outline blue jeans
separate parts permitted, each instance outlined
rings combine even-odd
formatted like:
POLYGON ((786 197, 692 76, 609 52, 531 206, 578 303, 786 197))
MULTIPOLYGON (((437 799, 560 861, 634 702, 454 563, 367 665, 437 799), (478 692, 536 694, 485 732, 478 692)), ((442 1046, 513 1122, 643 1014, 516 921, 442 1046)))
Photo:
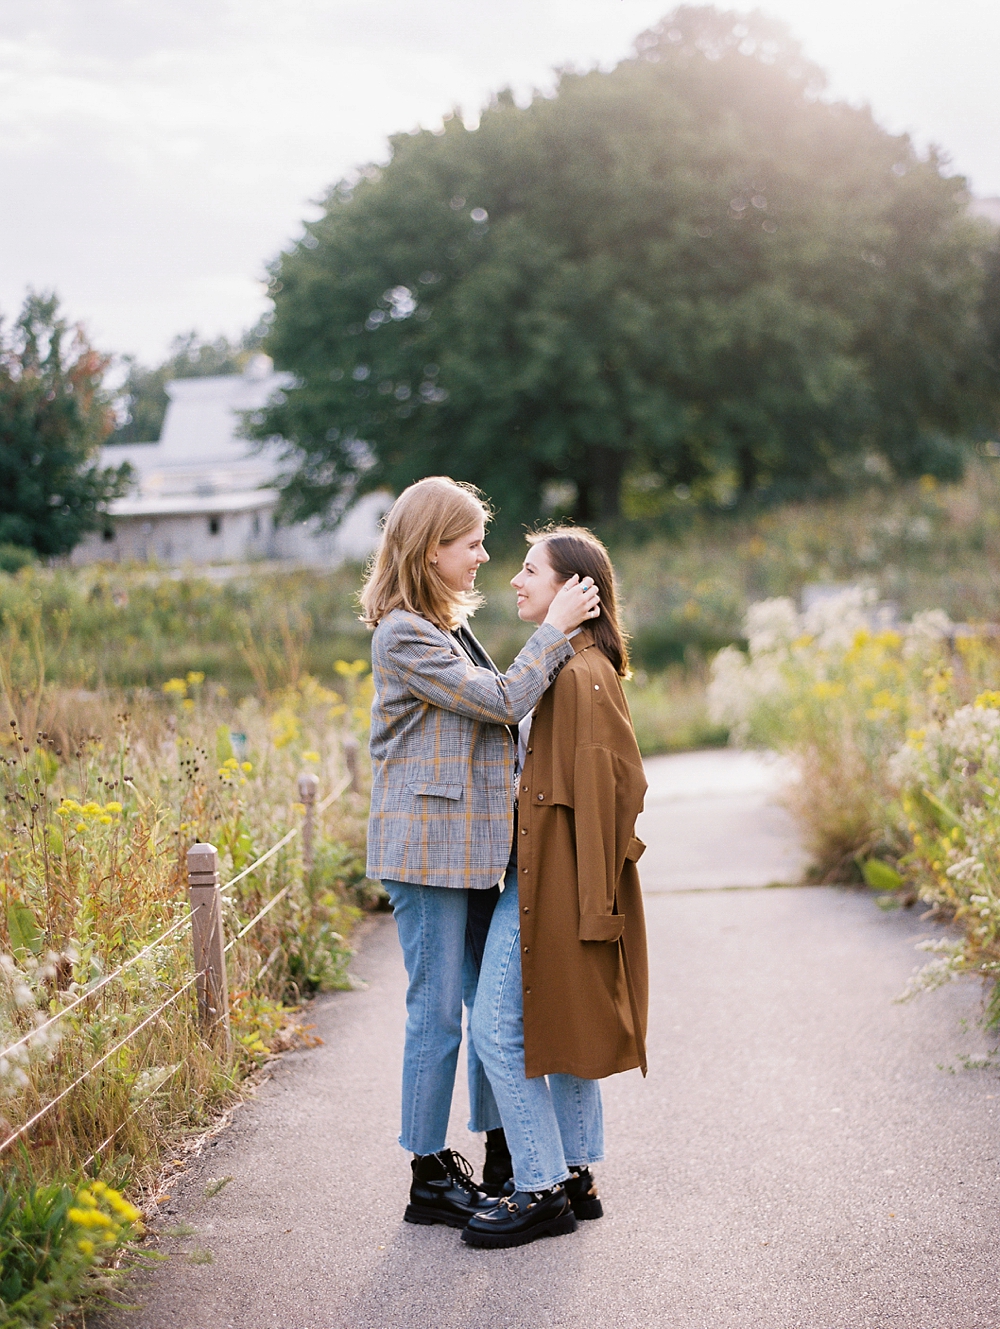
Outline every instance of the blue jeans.
POLYGON ((528 1079, 525 1075, 522 988, 518 894, 516 867, 508 870, 504 890, 494 912, 484 956, 471 1023, 472 1037, 493 1089, 513 1161, 515 1186, 522 1191, 544 1190, 568 1179, 568 1165, 584 1166, 604 1160, 603 1115, 599 1082, 562 1074, 528 1079))
MULTIPOLYGON (((415 1154, 433 1153, 445 1148, 462 1026, 463 999, 470 1013, 475 999, 482 951, 482 937, 495 893, 384 881, 392 905, 409 981, 406 996, 407 1017, 402 1078, 402 1128, 398 1143, 415 1154)), ((499 1128, 501 1121, 493 1093, 471 1038, 466 1043, 472 1132, 499 1128)))

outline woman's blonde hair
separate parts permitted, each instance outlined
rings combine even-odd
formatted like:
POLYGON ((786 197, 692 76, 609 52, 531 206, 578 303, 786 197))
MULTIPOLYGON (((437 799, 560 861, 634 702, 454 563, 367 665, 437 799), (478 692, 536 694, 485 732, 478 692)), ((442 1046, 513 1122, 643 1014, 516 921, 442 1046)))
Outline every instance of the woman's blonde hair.
POLYGON ((396 500, 385 517, 381 541, 367 570, 359 598, 364 622, 372 629, 393 609, 402 608, 421 615, 443 629, 450 630, 482 603, 478 593, 456 591, 446 585, 431 560, 438 545, 451 543, 489 520, 492 512, 476 487, 444 477, 427 477, 408 487, 396 500))

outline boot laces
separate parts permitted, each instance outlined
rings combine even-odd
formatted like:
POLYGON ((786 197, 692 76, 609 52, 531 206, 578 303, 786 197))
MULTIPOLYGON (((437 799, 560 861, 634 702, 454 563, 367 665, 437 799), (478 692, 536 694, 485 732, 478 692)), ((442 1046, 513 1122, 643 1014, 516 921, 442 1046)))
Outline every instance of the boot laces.
POLYGON ((461 1188, 471 1191, 476 1189, 473 1180, 473 1167, 465 1157, 449 1148, 440 1152, 438 1156, 452 1180, 461 1188))

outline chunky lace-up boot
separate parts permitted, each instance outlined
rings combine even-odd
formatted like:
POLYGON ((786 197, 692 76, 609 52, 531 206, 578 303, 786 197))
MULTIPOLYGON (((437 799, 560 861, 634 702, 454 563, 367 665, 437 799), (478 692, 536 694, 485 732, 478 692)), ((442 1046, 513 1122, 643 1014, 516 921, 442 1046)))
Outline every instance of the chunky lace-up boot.
POLYGON ((472 1179, 473 1171, 471 1164, 461 1155, 449 1149, 444 1149, 435 1154, 415 1156, 411 1163, 413 1176, 409 1202, 404 1213, 404 1220, 416 1224, 443 1224, 462 1229, 473 1215, 497 1205, 497 1195, 490 1196, 476 1186, 472 1179))
POLYGON ((506 1184, 511 1181, 513 1176, 512 1162, 503 1127, 486 1131, 485 1155, 482 1188, 491 1194, 499 1196, 505 1193, 506 1184))
POLYGON ((491 1248, 509 1248, 523 1245, 546 1235, 560 1235, 575 1231, 577 1224, 564 1187, 560 1185, 545 1191, 537 1192, 517 1191, 502 1198, 492 1209, 475 1214, 462 1232, 462 1241, 473 1246, 491 1248))

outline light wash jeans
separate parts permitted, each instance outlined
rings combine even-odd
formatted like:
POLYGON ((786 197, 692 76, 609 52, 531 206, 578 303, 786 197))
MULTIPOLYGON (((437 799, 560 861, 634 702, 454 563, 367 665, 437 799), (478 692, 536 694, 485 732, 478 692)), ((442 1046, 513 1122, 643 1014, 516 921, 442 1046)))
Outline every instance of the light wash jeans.
MULTIPOLYGON (((496 899, 496 889, 477 891, 385 881, 398 931, 409 981, 406 996, 407 1017, 402 1078, 402 1128, 398 1143, 415 1154, 435 1153, 445 1147, 462 1027, 463 998, 471 1017, 492 901, 496 899)), ((466 1043, 471 1116, 468 1129, 478 1132, 497 1128, 502 1124, 493 1093, 470 1036, 466 1043)))
POLYGON ((545 1190, 567 1179, 569 1165, 584 1166, 604 1160, 603 1113, 599 1082, 558 1073, 529 1079, 525 1076, 522 987, 517 867, 508 870, 504 890, 494 912, 486 946, 471 1023, 472 1038, 493 1088, 513 1162, 515 1186, 521 1191, 545 1190))

